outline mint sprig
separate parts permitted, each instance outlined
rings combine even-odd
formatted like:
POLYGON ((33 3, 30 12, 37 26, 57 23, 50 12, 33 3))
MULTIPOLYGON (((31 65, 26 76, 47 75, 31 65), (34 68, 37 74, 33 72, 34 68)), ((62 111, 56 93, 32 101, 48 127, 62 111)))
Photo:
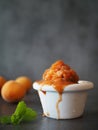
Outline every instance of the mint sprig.
POLYGON ((10 116, 6 116, 0 117, 0 123, 5 124, 11 124, 16 125, 21 123, 22 122, 26 122, 31 121, 36 118, 37 114, 36 111, 35 111, 32 109, 26 106, 25 102, 24 101, 20 101, 17 106, 15 112, 10 116))

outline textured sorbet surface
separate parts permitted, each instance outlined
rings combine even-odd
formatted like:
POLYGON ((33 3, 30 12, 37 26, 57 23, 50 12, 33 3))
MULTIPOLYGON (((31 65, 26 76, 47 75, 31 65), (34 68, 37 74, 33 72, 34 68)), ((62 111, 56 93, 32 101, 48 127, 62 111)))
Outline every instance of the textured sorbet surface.
POLYGON ((51 85, 60 93, 62 93, 65 87, 70 84, 77 83, 78 83, 79 77, 75 71, 68 65, 63 62, 64 61, 60 60, 57 61, 53 64, 52 64, 50 68, 45 70, 45 72, 43 74, 43 79, 37 82, 43 86, 46 84, 51 85))

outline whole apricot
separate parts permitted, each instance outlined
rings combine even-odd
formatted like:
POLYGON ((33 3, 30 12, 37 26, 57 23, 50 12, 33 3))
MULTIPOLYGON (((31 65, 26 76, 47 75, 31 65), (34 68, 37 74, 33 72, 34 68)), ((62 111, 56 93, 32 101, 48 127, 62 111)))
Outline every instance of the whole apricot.
POLYGON ((13 80, 9 80, 11 81, 7 81, 3 86, 1 90, 1 95, 4 100, 8 102, 16 102, 20 100, 24 97, 26 93, 26 89, 23 88, 21 84, 13 80))
POLYGON ((32 85, 32 80, 29 78, 25 76, 21 76, 17 78, 16 77, 16 82, 21 83, 26 89, 26 91, 29 91, 31 89, 32 85))
POLYGON ((0 91, 2 87, 5 83, 6 81, 6 80, 3 76, 0 76, 0 91))

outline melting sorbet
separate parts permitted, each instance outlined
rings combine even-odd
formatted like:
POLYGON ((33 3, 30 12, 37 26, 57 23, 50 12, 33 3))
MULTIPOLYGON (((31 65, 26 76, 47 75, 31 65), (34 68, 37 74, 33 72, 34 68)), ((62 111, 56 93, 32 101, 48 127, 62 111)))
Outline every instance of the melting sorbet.
POLYGON ((50 68, 46 70, 45 71, 43 74, 43 79, 37 82, 42 85, 42 86, 47 84, 48 85, 52 85, 56 91, 58 91, 59 94, 62 94, 63 91, 66 86, 70 84, 78 83, 79 77, 75 71, 68 65, 66 64, 61 60, 57 61, 53 64, 52 64, 50 68))

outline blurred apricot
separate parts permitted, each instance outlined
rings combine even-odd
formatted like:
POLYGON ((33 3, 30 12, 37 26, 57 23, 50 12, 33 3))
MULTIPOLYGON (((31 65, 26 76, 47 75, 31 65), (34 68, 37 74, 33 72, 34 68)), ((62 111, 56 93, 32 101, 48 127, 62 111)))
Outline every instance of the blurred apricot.
POLYGON ((2 87, 5 83, 6 81, 6 79, 4 77, 0 76, 0 91, 2 87))
POLYGON ((31 89, 32 85, 32 80, 29 78, 25 76, 21 76, 17 78, 16 77, 16 82, 21 83, 26 89, 28 91, 31 89))
POLYGON ((24 97, 26 93, 26 89, 23 88, 21 84, 13 80, 9 80, 11 81, 7 81, 3 86, 1 90, 1 95, 4 100, 8 102, 16 102, 20 100, 24 97))

